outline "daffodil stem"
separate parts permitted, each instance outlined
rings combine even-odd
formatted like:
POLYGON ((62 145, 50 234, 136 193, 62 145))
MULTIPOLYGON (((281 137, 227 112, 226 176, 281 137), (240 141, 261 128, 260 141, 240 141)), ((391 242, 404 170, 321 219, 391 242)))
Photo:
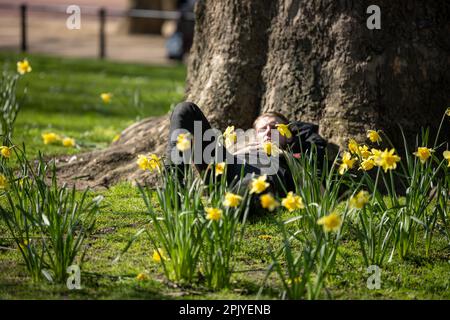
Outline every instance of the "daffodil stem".
POLYGON ((436 134, 435 140, 433 145, 433 149, 435 149, 437 144, 438 138, 439 137, 442 126, 443 123, 446 116, 446 113, 444 113, 441 119, 440 124, 438 128, 438 130, 436 134))

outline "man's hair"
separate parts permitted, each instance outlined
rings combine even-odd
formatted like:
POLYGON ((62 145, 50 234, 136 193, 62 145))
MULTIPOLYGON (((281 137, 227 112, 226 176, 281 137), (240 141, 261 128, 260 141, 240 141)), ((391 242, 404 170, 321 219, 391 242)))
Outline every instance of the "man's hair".
POLYGON ((262 119, 264 118, 271 117, 277 118, 282 121, 279 122, 283 124, 288 124, 289 122, 289 121, 285 116, 278 112, 272 111, 271 112, 267 112, 262 114, 255 119, 253 123, 253 129, 257 128, 256 127, 256 124, 262 119))

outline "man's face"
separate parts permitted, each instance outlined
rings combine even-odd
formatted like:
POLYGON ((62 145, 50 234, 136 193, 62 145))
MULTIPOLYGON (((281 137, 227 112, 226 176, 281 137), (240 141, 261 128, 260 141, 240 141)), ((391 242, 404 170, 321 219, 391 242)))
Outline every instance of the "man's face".
POLYGON ((256 136, 258 141, 261 142, 271 141, 277 144, 281 147, 285 146, 288 141, 284 136, 280 135, 275 125, 281 123, 280 119, 276 117, 270 116, 266 116, 268 117, 263 117, 259 119, 255 125, 256 136))

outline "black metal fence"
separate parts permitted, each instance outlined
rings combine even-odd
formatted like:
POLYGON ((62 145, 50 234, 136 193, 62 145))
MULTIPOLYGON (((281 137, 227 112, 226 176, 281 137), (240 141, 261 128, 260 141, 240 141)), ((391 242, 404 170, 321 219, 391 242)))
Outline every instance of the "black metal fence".
MULTIPOLYGON (((103 60, 106 56, 106 35, 105 28, 107 21, 107 17, 128 17, 152 19, 167 20, 177 20, 181 19, 193 21, 196 16, 191 12, 151 10, 137 9, 123 10, 109 9, 102 7, 80 6, 82 15, 97 16, 99 21, 99 58, 103 60)), ((28 35, 27 31, 28 25, 27 19, 29 11, 49 13, 62 13, 66 14, 67 6, 63 5, 33 5, 25 3, 19 4, 10 4, 0 3, 0 9, 19 10, 20 14, 20 26, 21 30, 20 35, 20 47, 22 52, 27 52, 28 48, 28 35)))

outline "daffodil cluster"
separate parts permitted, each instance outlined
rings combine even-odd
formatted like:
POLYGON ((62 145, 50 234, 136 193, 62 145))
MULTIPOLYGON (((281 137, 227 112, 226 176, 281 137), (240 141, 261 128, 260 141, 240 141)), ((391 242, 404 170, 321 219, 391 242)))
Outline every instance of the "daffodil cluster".
POLYGON ((138 155, 137 164, 141 170, 150 170, 148 171, 152 172, 155 170, 160 171, 162 163, 162 162, 161 158, 154 154, 144 155, 140 154, 142 155, 138 155))
POLYGON ((62 137, 59 135, 55 133, 51 132, 47 133, 43 133, 42 135, 43 143, 47 145, 58 144, 60 144, 65 147, 71 148, 76 147, 76 143, 75 139, 68 137, 62 137))
MULTIPOLYGON (((386 172, 389 170, 396 170, 397 164, 401 159, 396 153, 395 148, 381 150, 376 148, 369 149, 369 146, 365 144, 359 144, 355 139, 350 139, 348 145, 348 151, 344 151, 341 158, 341 162, 339 168, 339 173, 342 175, 349 170, 354 168, 355 164, 359 161, 359 170, 368 171, 372 170, 375 167, 381 167, 386 172)), ((368 130, 367 137, 372 143, 380 144, 383 141, 380 135, 380 131, 372 130, 368 130)))
MULTIPOLYGON (((243 197, 237 194, 231 193, 233 192, 226 192, 223 199, 222 204, 225 208, 236 208, 240 205, 243 198, 243 197)), ((218 207, 211 206, 209 207, 205 207, 206 219, 209 220, 214 221, 220 221, 223 215, 223 210, 218 207)))
MULTIPOLYGON (((263 209, 267 209, 271 212, 280 207, 280 203, 270 192, 263 194, 270 186, 270 184, 267 180, 267 175, 262 175, 253 179, 249 185, 250 189, 250 194, 258 194, 262 194, 259 198, 260 204, 263 209)), ((304 208, 303 199, 299 196, 295 194, 291 190, 285 197, 281 199, 281 205, 285 208, 290 212, 304 208)))

